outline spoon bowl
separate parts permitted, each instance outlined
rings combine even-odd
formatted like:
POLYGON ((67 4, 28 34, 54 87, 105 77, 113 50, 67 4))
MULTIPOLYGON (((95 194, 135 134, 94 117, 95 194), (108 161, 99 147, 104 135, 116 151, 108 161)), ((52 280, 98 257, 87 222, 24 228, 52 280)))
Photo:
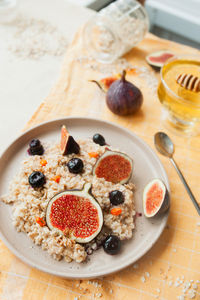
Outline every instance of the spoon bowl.
POLYGON ((163 132, 157 132, 154 137, 154 143, 157 150, 159 152, 163 155, 168 157, 171 158, 173 156, 174 152, 174 146, 172 141, 169 137, 168 135, 163 132))

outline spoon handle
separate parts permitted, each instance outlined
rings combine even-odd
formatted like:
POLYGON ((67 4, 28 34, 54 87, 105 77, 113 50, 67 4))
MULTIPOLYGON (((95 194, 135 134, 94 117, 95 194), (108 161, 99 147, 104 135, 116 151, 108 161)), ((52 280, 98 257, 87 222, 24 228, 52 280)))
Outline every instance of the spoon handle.
POLYGON ((196 209, 199 215, 200 215, 200 207, 193 194, 185 179, 178 166, 174 160, 175 159, 171 158, 170 159, 178 174, 186 189, 196 209))

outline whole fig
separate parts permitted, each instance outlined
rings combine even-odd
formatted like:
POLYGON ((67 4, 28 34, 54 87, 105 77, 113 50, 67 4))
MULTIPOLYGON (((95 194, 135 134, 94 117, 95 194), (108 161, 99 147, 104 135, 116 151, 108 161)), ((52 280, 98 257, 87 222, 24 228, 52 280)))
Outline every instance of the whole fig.
POLYGON ((140 90, 134 85, 130 82, 125 79, 126 73, 124 69, 121 79, 114 81, 109 88, 106 95, 106 101, 109 108, 112 112, 118 115, 126 115, 134 113, 139 110, 143 102, 143 96, 140 90))

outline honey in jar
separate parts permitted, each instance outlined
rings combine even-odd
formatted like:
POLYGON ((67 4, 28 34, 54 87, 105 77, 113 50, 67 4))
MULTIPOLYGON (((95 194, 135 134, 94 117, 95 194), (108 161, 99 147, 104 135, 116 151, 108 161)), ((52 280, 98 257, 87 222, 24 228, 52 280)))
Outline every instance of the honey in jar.
POLYGON ((193 131, 193 127, 195 127, 197 122, 200 122, 200 92, 191 90, 181 85, 177 82, 177 78, 182 74, 190 74, 195 77, 200 78, 200 59, 185 57, 179 58, 173 57, 164 65, 161 71, 161 79, 158 88, 158 96, 160 101, 163 105, 165 112, 165 117, 171 126, 179 130, 191 132, 193 131))

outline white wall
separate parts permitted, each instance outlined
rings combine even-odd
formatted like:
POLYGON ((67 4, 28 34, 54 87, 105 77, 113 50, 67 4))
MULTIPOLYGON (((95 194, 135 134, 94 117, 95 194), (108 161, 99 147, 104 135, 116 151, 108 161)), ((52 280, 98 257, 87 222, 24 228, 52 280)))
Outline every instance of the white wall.
POLYGON ((151 24, 156 25, 170 31, 174 32, 198 43, 200 43, 200 0, 167 0, 163 1, 159 0, 146 0, 146 8, 148 12, 150 18, 151 24))

